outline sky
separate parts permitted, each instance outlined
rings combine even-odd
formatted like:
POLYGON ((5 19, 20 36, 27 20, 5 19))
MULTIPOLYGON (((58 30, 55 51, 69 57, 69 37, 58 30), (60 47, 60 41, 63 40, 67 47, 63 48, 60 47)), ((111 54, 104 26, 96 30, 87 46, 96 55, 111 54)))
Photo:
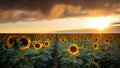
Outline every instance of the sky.
POLYGON ((120 27, 120 0, 0 0, 0 33, 48 33, 63 32, 63 33, 71 31, 74 32, 93 32, 91 31, 98 32, 115 32, 120 33, 119 29, 120 27))

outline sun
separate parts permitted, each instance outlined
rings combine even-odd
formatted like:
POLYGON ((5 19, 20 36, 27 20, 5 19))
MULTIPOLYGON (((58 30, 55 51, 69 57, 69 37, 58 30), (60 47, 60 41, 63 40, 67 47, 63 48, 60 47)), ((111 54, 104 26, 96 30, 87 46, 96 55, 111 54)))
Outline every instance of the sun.
POLYGON ((88 28, 96 29, 101 30, 103 30, 109 26, 112 20, 112 18, 110 17, 94 17, 96 18, 92 18, 88 19, 91 20, 89 22, 91 23, 88 24, 88 28))

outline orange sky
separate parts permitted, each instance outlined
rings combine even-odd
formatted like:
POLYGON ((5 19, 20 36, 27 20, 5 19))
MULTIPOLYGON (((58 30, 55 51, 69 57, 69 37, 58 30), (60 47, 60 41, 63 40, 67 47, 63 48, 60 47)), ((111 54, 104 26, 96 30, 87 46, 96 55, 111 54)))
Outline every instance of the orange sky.
POLYGON ((103 29, 108 28, 108 25, 109 26, 113 23, 119 21, 119 18, 109 17, 98 17, 86 18, 82 18, 76 17, 78 18, 74 18, 70 17, 72 18, 66 18, 51 20, 45 21, 47 20, 41 21, 36 21, 28 22, 24 22, 20 23, 22 22, 12 23, 0 24, 0 32, 3 33, 49 33, 58 31, 71 30, 76 30, 80 29, 78 30, 91 29, 96 29, 100 31, 105 30, 103 29), (100 30, 99 28, 104 28, 100 30), (106 24, 107 22, 107 25, 106 24), (100 26, 101 25, 103 26, 100 26))

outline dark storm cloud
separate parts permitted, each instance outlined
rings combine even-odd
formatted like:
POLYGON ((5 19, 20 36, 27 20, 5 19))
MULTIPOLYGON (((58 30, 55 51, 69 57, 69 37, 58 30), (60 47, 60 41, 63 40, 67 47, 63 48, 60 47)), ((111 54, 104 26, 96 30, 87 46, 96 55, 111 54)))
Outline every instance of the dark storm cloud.
POLYGON ((120 13, 120 0, 0 0, 0 21, 1 23, 8 22, 26 21, 41 20, 51 19, 64 17, 77 16, 97 16, 112 15, 110 14, 115 15, 119 15, 120 13))

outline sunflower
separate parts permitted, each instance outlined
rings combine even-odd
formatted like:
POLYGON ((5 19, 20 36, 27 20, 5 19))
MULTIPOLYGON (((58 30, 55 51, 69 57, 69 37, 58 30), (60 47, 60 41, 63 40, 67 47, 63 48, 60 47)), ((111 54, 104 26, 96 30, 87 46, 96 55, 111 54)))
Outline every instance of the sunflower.
POLYGON ((70 35, 71 38, 75 38, 77 36, 75 35, 70 35))
POLYGON ((9 48, 8 45, 4 44, 3 46, 3 50, 7 50, 9 48))
POLYGON ((86 40, 89 38, 86 36, 83 38, 86 40))
POLYGON ((11 36, 10 35, 7 39, 7 43, 9 48, 13 46, 15 43, 15 41, 13 37, 11 36))
POLYGON ((32 45, 34 45, 36 42, 37 41, 32 41, 32 45))
POLYGON ((97 38, 96 37, 95 42, 98 42, 100 40, 97 38))
POLYGON ((60 42, 63 43, 67 42, 67 39, 63 36, 64 37, 59 37, 60 42))
POLYGON ((42 48, 43 44, 38 41, 34 41, 36 42, 33 44, 34 49, 36 50, 40 50, 42 48))
POLYGON ((109 40, 113 40, 112 36, 111 38, 110 36, 109 40))
POLYGON ((108 40, 107 38, 105 41, 105 44, 109 44, 110 42, 109 38, 108 40))
POLYGON ((25 50, 29 48, 31 42, 29 38, 27 40, 27 38, 23 36, 17 40, 19 41, 17 42, 20 42, 20 48, 18 49, 22 50, 25 50))
POLYGON ((68 52, 73 55, 77 54, 79 51, 79 49, 77 45, 75 44, 71 44, 68 48, 68 52))
POLYGON ((50 39, 46 39, 48 40, 44 41, 44 45, 45 47, 49 47, 50 45, 50 39))
POLYGON ((94 43, 93 45, 93 49, 98 49, 98 43, 94 43))
POLYGON ((41 40, 43 38, 39 35, 35 35, 34 38, 36 40, 41 40))
POLYGON ((75 41, 78 42, 79 40, 80 42, 79 37, 75 36, 77 37, 72 38, 74 42, 75 41))

